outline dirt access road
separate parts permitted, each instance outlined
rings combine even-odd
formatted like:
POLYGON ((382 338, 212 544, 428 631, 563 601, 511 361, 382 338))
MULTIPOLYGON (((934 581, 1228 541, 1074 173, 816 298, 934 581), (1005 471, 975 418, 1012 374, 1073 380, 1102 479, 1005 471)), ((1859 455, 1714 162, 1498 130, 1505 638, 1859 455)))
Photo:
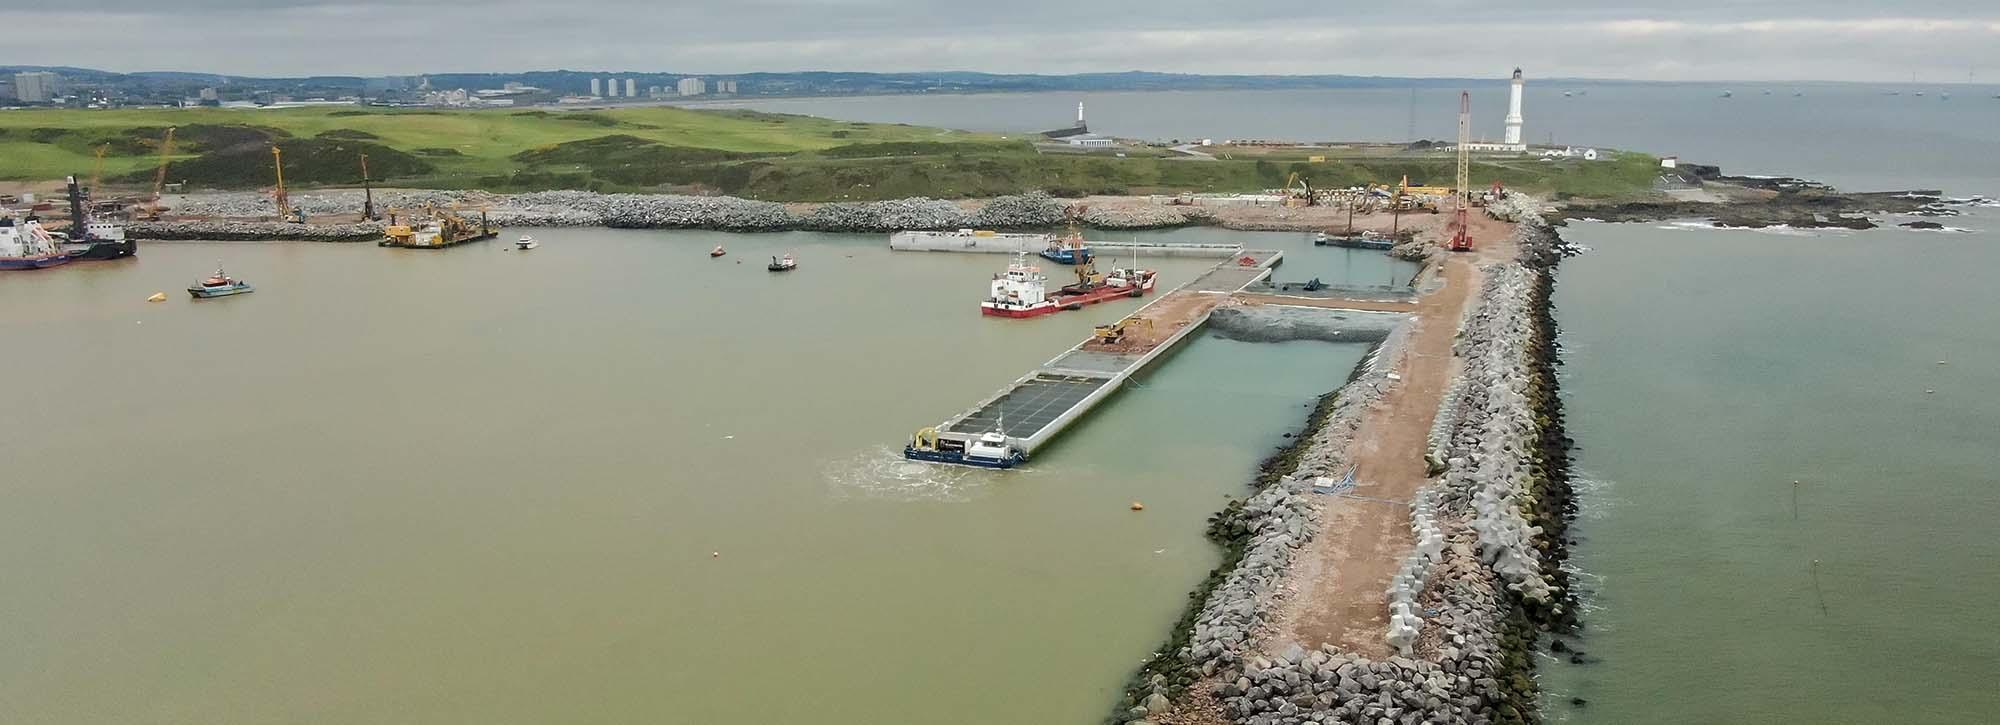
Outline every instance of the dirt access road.
POLYGON ((1278 652, 1295 642, 1310 650, 1328 642, 1343 650, 1381 659, 1392 654, 1384 639, 1388 620, 1386 588, 1414 544, 1410 529, 1408 502, 1427 481, 1425 458, 1429 432, 1442 396, 1461 366, 1451 351, 1460 319, 1482 284, 1481 265, 1514 259, 1513 225, 1478 215, 1471 224, 1478 249, 1471 254, 1453 254, 1442 260, 1442 286, 1417 300, 1415 326, 1394 367, 1402 379, 1367 411, 1348 453, 1356 468, 1356 489, 1349 494, 1327 498, 1319 532, 1295 564, 1287 587, 1291 594, 1273 620, 1276 629, 1263 639, 1269 652, 1278 652))

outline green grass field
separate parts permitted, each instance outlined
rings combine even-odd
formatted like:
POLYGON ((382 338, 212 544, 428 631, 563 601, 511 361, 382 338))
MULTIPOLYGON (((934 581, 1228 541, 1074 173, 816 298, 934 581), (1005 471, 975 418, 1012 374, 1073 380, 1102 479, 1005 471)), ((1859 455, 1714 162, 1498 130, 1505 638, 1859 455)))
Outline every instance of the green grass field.
MULTIPOLYGON (((1153 149, 1135 149, 1128 157, 1040 153, 1026 141, 991 135, 903 125, 854 123, 800 116, 658 107, 597 111, 533 110, 435 111, 326 107, 282 110, 195 109, 0 111, 0 180, 46 182, 71 174, 90 176, 97 148, 109 145, 102 167, 106 186, 141 190, 150 184, 165 128, 176 126, 176 147, 167 178, 194 188, 259 188, 274 183, 269 146, 283 147, 287 183, 298 187, 358 185, 360 154, 366 154, 378 185, 511 191, 570 188, 610 191, 708 191, 779 201, 867 200, 916 196, 964 198, 1043 190, 1060 195, 1255 191, 1279 186, 1295 171, 1323 188, 1396 181, 1406 175, 1415 183, 1449 184, 1452 160, 1442 153, 1354 153, 1315 163, 1283 152, 1215 161, 1163 158, 1153 149)), ((1497 178, 1515 188, 1577 196, 1616 197, 1650 189, 1654 160, 1634 153, 1609 163, 1480 160, 1473 169, 1476 186, 1497 178)))

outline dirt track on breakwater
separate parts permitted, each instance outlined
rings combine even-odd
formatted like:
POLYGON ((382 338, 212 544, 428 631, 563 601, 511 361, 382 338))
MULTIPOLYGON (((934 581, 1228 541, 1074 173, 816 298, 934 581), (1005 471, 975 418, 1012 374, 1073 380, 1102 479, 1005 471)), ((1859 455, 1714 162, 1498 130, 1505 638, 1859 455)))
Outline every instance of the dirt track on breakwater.
POLYGON ((1296 642, 1309 650, 1327 643, 1346 651, 1384 659, 1392 653, 1384 638, 1389 614, 1385 592, 1403 558, 1415 544, 1410 530, 1408 503, 1428 478, 1424 456, 1430 430, 1443 394, 1460 366, 1451 349, 1467 304, 1482 283, 1479 265, 1513 259, 1518 252, 1511 241, 1513 225, 1480 216, 1474 220, 1474 237, 1482 242, 1475 255, 1448 255, 1441 260, 1443 285, 1418 300, 1414 328, 1395 369, 1402 379, 1368 411, 1349 451, 1356 470, 1356 488, 1349 494, 1327 499, 1320 530, 1294 566, 1290 590, 1267 646, 1278 649, 1296 642))

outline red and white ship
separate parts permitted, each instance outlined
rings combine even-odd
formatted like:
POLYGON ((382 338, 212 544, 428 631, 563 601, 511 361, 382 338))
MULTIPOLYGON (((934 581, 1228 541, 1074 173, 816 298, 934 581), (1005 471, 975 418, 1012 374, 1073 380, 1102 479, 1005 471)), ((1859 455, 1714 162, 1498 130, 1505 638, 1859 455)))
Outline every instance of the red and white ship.
POLYGON ((1046 291, 1047 278, 1037 267, 1029 265, 1024 252, 1004 272, 993 276, 988 297, 981 305, 983 315, 1017 318, 1033 317, 1068 310, 1080 309, 1087 305, 1121 297, 1140 297, 1153 290, 1156 283, 1156 272, 1135 267, 1115 269, 1109 274, 1099 274, 1089 261, 1076 266, 1078 282, 1063 287, 1051 294, 1046 291))

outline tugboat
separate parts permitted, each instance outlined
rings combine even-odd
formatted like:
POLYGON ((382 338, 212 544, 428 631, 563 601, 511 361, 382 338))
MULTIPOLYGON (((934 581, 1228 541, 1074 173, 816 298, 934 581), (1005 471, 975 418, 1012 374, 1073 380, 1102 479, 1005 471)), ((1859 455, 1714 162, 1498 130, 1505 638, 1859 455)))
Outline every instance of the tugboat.
POLYGON ((962 465, 1001 470, 1012 468, 1027 462, 1027 454, 1014 445, 1003 432, 1003 424, 969 441, 942 440, 934 427, 918 430, 904 450, 905 459, 911 460, 962 465))
POLYGON ((1048 245, 1039 256, 1061 264, 1072 265, 1090 262, 1093 256, 1091 249, 1087 246, 1080 232, 1072 228, 1067 236, 1060 239, 1050 237, 1048 245))
POLYGON ((994 275, 990 287, 989 296, 981 305, 983 315, 1015 318, 1032 317, 1067 310, 1076 310, 1088 305, 1119 297, 1140 297, 1154 289, 1156 282, 1156 272, 1135 267, 1116 269, 1108 274, 1097 273, 1093 262, 1083 262, 1076 266, 1077 282, 1063 287, 1053 294, 1046 293, 1046 277, 1036 268, 1028 265, 1022 253, 1005 273, 994 275))
POLYGON ((767 265, 767 269, 772 272, 782 272, 795 270, 797 266, 796 261, 792 254, 788 253, 781 257, 773 257, 771 263, 767 265))
POLYGON ((54 236, 42 228, 38 220, 31 219, 17 219, 11 216, 0 216, 0 270, 22 270, 41 269, 63 265, 73 260, 54 236))
POLYGON ((1023 252, 1004 272, 993 276, 988 297, 981 305, 983 315, 1018 318, 1031 317, 1060 311, 1060 307, 1046 295, 1046 276, 1041 274, 1039 268, 1029 265, 1023 252))
POLYGON ((540 245, 532 236, 527 235, 523 235, 516 241, 517 249, 522 250, 529 250, 534 249, 540 245))
POLYGON ((725 255, 727 253, 722 245, 718 245, 708 254, 712 258, 718 258, 725 255))
POLYGON ((193 298, 202 299, 228 296, 252 292, 254 288, 247 283, 227 276, 219 262, 218 268, 214 275, 195 285, 188 286, 187 290, 193 298))

